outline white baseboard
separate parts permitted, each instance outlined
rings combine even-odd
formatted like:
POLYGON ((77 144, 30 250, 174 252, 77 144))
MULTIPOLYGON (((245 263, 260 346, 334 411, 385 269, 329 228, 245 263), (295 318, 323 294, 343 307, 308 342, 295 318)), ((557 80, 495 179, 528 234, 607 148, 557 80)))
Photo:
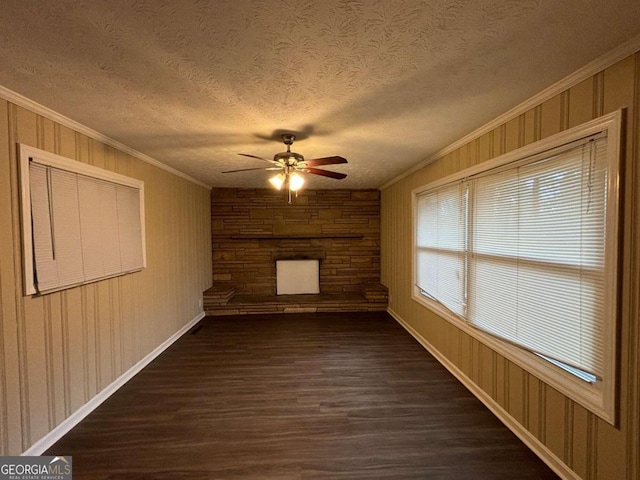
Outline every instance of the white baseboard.
POLYGON ((547 447, 530 432, 526 429, 489 395, 480 388, 455 365, 415 330, 411 325, 406 322, 395 312, 389 308, 388 313, 452 374, 526 445, 557 474, 565 480, 581 480, 581 478, 547 447))
POLYGON ((29 449, 22 453, 23 456, 39 456, 67 433, 128 381, 150 363, 203 318, 204 318, 206 313, 202 312, 193 319, 119 377, 76 411, 46 435, 33 444, 29 449))

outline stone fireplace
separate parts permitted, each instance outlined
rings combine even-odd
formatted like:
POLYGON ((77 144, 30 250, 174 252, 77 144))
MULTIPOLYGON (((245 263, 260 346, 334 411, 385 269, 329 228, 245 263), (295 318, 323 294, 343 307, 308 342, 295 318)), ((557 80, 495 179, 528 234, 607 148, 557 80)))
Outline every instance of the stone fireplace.
POLYGON ((338 295, 361 295, 363 285, 380 285, 380 193, 376 190, 309 190, 300 192, 291 206, 279 192, 267 189, 212 189, 212 251, 214 288, 220 293, 220 299, 235 297, 265 301, 265 297, 278 295, 278 280, 276 272, 276 262, 290 260, 314 260, 318 269, 319 293, 329 300, 338 295))

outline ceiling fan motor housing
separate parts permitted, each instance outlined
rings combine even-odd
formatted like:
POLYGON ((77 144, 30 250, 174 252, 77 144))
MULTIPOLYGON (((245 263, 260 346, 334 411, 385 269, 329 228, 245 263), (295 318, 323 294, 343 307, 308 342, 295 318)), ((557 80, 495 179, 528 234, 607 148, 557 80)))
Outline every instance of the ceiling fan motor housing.
POLYGON ((290 151, 291 146, 295 140, 295 135, 287 133, 281 135, 282 141, 287 147, 287 152, 277 153, 274 157, 274 161, 281 163, 288 166, 294 166, 298 163, 304 161, 304 157, 300 154, 290 151))
POLYGON ((277 162, 283 163, 286 165, 294 165, 300 162, 304 162, 304 156, 298 153, 294 152, 286 151, 288 152, 284 152, 278 153, 274 155, 274 161, 277 162))

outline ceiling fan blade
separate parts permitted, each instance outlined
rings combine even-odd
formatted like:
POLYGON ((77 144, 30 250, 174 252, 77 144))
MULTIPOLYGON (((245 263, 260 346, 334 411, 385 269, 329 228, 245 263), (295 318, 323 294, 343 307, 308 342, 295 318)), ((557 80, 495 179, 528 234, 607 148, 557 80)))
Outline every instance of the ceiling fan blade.
POLYGON ((265 158, 249 154, 239 153, 237 154, 239 155, 256 159, 269 162, 271 163, 275 163, 274 162, 273 160, 265 159, 265 158))
POLYGON ((231 173, 247 171, 264 170, 270 170, 273 168, 266 168, 260 167, 258 168, 251 168, 234 170, 228 171, 224 171, 220 173, 231 173))
POLYGON ((347 175, 342 173, 334 172, 321 169, 313 168, 307 168, 305 167, 300 169, 304 172, 336 179, 341 179, 346 178, 347 175))
POLYGON ((343 164, 348 163, 346 159, 340 156, 334 156, 330 157, 327 157, 312 159, 304 161, 304 165, 311 167, 325 165, 339 164, 343 164))

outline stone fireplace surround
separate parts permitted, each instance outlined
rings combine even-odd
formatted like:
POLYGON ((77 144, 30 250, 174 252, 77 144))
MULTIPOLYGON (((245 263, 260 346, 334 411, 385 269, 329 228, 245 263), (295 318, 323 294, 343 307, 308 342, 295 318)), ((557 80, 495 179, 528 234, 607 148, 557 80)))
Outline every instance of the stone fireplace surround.
POLYGON ((290 206, 279 192, 266 189, 212 189, 212 206, 213 286, 205 295, 205 310, 210 314, 252 313, 289 310, 338 311, 386 310, 386 289, 380 285, 380 195, 378 190, 309 190, 301 192, 290 206), (318 259, 320 263, 320 296, 296 295, 297 299, 276 298, 276 260, 288 260, 293 259, 318 259))

